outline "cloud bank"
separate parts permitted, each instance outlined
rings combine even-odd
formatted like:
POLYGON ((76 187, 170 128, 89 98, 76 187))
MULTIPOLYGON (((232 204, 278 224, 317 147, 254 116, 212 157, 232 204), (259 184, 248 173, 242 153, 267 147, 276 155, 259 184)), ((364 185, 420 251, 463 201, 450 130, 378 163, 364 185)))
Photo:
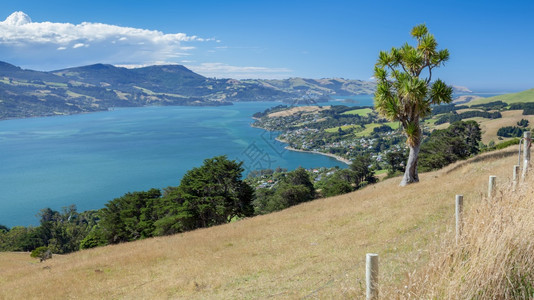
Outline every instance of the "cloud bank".
POLYGON ((219 45, 220 41, 209 38, 203 38, 183 33, 164 33, 160 31, 127 27, 98 23, 84 22, 80 24, 44 22, 33 22, 29 16, 22 11, 12 13, 6 20, 0 22, 0 59, 24 68, 46 71, 97 63, 105 63, 132 68, 142 66, 181 63, 196 72, 208 77, 241 79, 250 78, 268 78, 272 79, 287 78, 291 70, 284 68, 273 68, 249 66, 235 66, 218 62, 203 62, 194 57, 197 52, 205 51, 211 53, 216 53, 220 50, 227 50, 232 47, 219 45))
POLYGON ((288 78, 292 70, 285 68, 272 68, 248 66, 234 66, 222 63, 202 63, 198 65, 185 65, 193 71, 208 77, 243 79, 279 79, 288 78))
POLYGON ((6 58, 13 57, 18 61, 31 61, 36 59, 35 54, 39 53, 38 58, 41 60, 64 61, 68 64, 80 65, 86 63, 102 62, 107 63, 142 63, 147 64, 153 61, 167 61, 177 57, 187 56, 196 47, 183 45, 184 43, 212 41, 213 40, 183 33, 166 34, 160 31, 118 26, 99 23, 84 22, 80 24, 44 22, 33 22, 29 16, 19 11, 12 14, 4 21, 0 22, 0 54, 6 58))

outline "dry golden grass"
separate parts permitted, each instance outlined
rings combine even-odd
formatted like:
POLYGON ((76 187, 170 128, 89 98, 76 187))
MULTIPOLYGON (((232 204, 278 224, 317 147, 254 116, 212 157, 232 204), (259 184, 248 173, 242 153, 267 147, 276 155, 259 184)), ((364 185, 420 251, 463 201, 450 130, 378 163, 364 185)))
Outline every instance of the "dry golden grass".
MULTIPOLYGON (((529 121, 529 126, 530 128, 534 121, 534 115, 522 115, 523 110, 511 110, 501 112, 503 118, 494 119, 490 119, 478 117, 465 119, 464 121, 473 120, 479 123, 481 128, 482 134, 482 142, 486 144, 493 140, 496 143, 502 142, 498 140, 497 133, 498 129, 505 126, 517 126, 517 124, 521 119, 525 119, 529 121)), ((446 129, 451 125, 448 123, 443 123, 445 124, 440 124, 434 127, 434 129, 446 129)), ((510 138, 503 138, 503 140, 507 140, 510 138)))
POLYGON ((497 144, 497 132, 499 128, 506 126, 517 126, 517 122, 518 122, 522 119, 527 119, 530 127, 534 121, 534 115, 522 115, 523 110, 512 110, 510 111, 505 111, 501 112, 502 118, 495 119, 491 120, 490 119, 486 119, 480 122, 482 132, 483 130, 482 142, 487 143, 493 139, 497 144))
POLYGON ((457 110, 455 111, 459 114, 466 112, 473 111, 484 111, 481 109, 477 109, 468 108, 464 109, 457 110))
POLYGON ((299 112, 312 113, 316 113, 321 111, 326 110, 331 108, 331 106, 325 106, 321 107, 317 106, 300 106, 298 107, 294 107, 290 109, 277 112, 271 113, 267 116, 270 118, 277 117, 287 117, 299 112))
POLYGON ((30 259, 28 254, 0 253, 0 299, 7 299, 102 299, 167 299, 247 299, 266 298, 287 299, 300 298, 343 299, 362 298, 364 292, 365 254, 369 252, 380 253, 380 267, 381 295, 394 296, 411 273, 427 264, 430 252, 443 234, 447 236, 454 221, 454 194, 464 194, 467 204, 485 192, 489 175, 497 175, 500 183, 509 180, 515 159, 515 148, 476 158, 477 162, 461 162, 440 171, 422 174, 420 183, 402 188, 398 186, 400 178, 387 180, 353 193, 306 203, 280 212, 248 219, 226 225, 170 236, 82 251, 68 255, 56 256, 42 264, 30 259))
POLYGON ((466 200, 471 204, 464 217, 464 229, 460 239, 456 242, 455 233, 450 229, 439 244, 434 247, 432 258, 428 266, 411 274, 406 288, 397 290, 399 298, 426 299, 534 299, 534 191, 532 175, 516 192, 512 191, 509 181, 500 185, 497 194, 493 198, 479 197, 466 200))

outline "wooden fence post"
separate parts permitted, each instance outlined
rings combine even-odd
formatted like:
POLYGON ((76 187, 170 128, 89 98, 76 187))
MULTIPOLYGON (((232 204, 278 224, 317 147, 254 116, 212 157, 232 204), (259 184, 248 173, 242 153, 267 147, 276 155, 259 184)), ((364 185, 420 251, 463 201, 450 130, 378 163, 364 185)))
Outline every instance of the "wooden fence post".
POLYGON ((378 254, 367 253, 366 258, 366 300, 378 300, 378 254))
POLYGON ((496 184, 496 177, 495 175, 491 175, 490 177, 489 175, 488 193, 488 198, 492 198, 494 195, 495 188, 496 184))
POLYGON ((513 182, 512 191, 516 191, 518 183, 518 179, 519 173, 520 165, 514 165, 513 172, 513 182))
POLYGON ((531 137, 531 133, 530 131, 526 131, 525 130, 523 140, 524 138, 523 145, 523 165, 522 176, 522 180, 525 180, 527 173, 530 161, 530 155, 531 137))
POLYGON ((457 244, 460 240, 462 232, 462 228, 463 218, 462 214, 463 208, 463 195, 456 195, 455 204, 456 225, 456 242, 457 244))

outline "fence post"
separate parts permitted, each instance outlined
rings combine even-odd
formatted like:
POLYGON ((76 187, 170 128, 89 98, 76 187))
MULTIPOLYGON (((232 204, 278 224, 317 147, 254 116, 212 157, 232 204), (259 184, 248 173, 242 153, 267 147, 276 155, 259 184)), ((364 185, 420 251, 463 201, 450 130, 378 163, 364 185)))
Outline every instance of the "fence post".
POLYGON ((463 195, 456 195, 455 204, 456 225, 456 243, 458 243, 460 239, 462 232, 462 228, 463 218, 462 214, 463 208, 463 195))
POLYGON ((523 165, 522 176, 522 180, 525 180, 527 173, 530 160, 530 156, 531 138, 531 133, 530 131, 526 131, 525 130, 523 140, 524 138, 523 149, 523 165))
POLYGON ((366 258, 366 300, 378 300, 378 254, 371 253, 367 253, 366 258))
POLYGON ((513 172, 513 182, 512 191, 516 191, 518 183, 518 179, 519 173, 520 165, 514 165, 513 172))
POLYGON ((494 192, 496 184, 496 177, 495 175, 491 175, 490 177, 489 175, 488 193, 488 198, 492 198, 494 196, 494 192))

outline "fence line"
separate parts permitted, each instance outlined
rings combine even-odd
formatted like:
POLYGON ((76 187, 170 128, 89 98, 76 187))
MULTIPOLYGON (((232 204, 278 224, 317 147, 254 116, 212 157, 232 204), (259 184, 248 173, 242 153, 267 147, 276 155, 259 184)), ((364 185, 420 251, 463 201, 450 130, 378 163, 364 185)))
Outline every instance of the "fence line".
MULTIPOLYGON (((366 253, 366 300, 378 300, 378 254, 370 253, 366 253)), ((530 161, 531 133, 530 131, 524 133, 524 138, 520 141, 519 148, 519 158, 521 153, 521 141, 523 141, 523 167, 521 179, 524 181, 527 175, 530 161)), ((457 194, 455 198, 456 243, 458 244, 461 239, 463 228, 463 195, 457 194)), ((490 175, 488 185, 488 200, 495 196, 496 186, 496 180, 497 176, 493 175, 490 175)), ((515 192, 519 181, 520 164, 513 166, 512 190, 515 192)))

